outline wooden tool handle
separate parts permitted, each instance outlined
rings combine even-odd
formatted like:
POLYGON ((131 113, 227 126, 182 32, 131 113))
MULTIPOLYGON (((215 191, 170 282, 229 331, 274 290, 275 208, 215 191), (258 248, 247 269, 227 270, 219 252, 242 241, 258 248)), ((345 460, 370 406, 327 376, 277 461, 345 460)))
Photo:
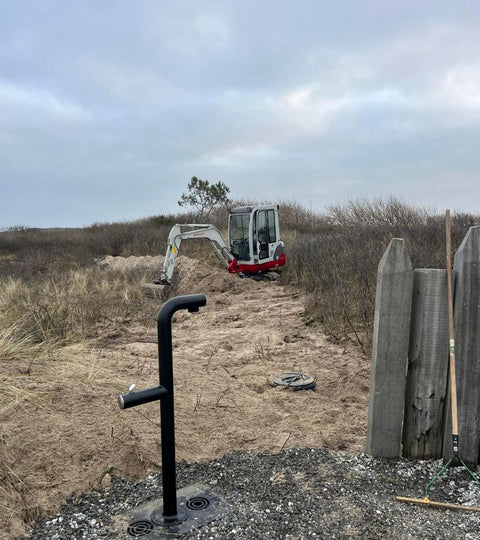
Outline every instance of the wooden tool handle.
POLYGON ((450 210, 446 210, 446 256, 447 278, 448 302, 449 338, 449 359, 450 381, 451 406, 452 426, 452 436, 454 440, 454 453, 458 454, 458 425, 457 402, 456 376, 455 357, 455 341, 454 324, 453 301, 452 259, 451 256, 451 221, 450 210))
POLYGON ((446 258, 447 278, 448 298, 449 336, 450 340, 454 340, 454 329, 453 306, 453 295, 452 272, 451 244, 451 223, 450 210, 446 210, 446 258))

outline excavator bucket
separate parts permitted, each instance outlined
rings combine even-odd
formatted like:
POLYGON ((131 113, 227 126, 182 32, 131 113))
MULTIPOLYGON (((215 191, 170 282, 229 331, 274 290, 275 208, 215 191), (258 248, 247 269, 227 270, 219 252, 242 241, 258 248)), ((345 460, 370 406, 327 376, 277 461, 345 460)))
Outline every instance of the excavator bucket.
POLYGON ((142 293, 146 296, 155 298, 164 299, 166 295, 165 289, 169 286, 167 283, 142 283, 141 286, 142 293))

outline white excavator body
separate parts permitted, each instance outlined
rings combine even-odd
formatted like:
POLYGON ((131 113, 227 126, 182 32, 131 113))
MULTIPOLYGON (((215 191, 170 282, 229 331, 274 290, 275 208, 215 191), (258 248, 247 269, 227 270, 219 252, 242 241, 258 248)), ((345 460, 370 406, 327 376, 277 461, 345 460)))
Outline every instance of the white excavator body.
POLYGON ((260 205, 252 207, 241 207, 230 210, 228 229, 228 244, 217 227, 210 224, 177 224, 173 226, 169 234, 165 258, 160 278, 154 283, 163 284, 169 284, 172 278, 176 261, 182 240, 201 238, 205 238, 210 241, 217 255, 226 265, 229 272, 244 275, 260 275, 277 269, 285 264, 285 255, 284 244, 280 237, 278 213, 278 205, 260 205))

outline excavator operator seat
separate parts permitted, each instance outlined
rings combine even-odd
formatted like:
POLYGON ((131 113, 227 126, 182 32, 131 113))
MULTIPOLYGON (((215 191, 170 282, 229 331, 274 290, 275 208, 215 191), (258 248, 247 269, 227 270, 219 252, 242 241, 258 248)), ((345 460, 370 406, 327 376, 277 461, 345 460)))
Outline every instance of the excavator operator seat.
MULTIPOLYGON (((265 264, 275 267, 280 256, 278 249, 283 253, 283 243, 280 239, 278 220, 278 205, 259 205, 252 207, 240 207, 230 210, 228 235, 230 250, 239 263, 245 263, 249 265, 255 265, 255 268, 261 267, 259 271, 264 271, 265 264)), ((284 264, 283 259, 278 264, 284 264)))

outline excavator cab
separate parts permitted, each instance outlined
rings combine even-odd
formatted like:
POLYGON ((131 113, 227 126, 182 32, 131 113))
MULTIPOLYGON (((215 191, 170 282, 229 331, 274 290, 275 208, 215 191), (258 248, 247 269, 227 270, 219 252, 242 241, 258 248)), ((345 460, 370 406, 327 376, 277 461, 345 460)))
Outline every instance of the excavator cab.
POLYGON ((240 207, 230 210, 228 233, 228 238, 230 250, 236 261, 236 268, 229 271, 249 273, 261 273, 276 269, 285 264, 285 256, 284 245, 280 238, 278 214, 278 205, 261 205, 253 207, 240 207))

